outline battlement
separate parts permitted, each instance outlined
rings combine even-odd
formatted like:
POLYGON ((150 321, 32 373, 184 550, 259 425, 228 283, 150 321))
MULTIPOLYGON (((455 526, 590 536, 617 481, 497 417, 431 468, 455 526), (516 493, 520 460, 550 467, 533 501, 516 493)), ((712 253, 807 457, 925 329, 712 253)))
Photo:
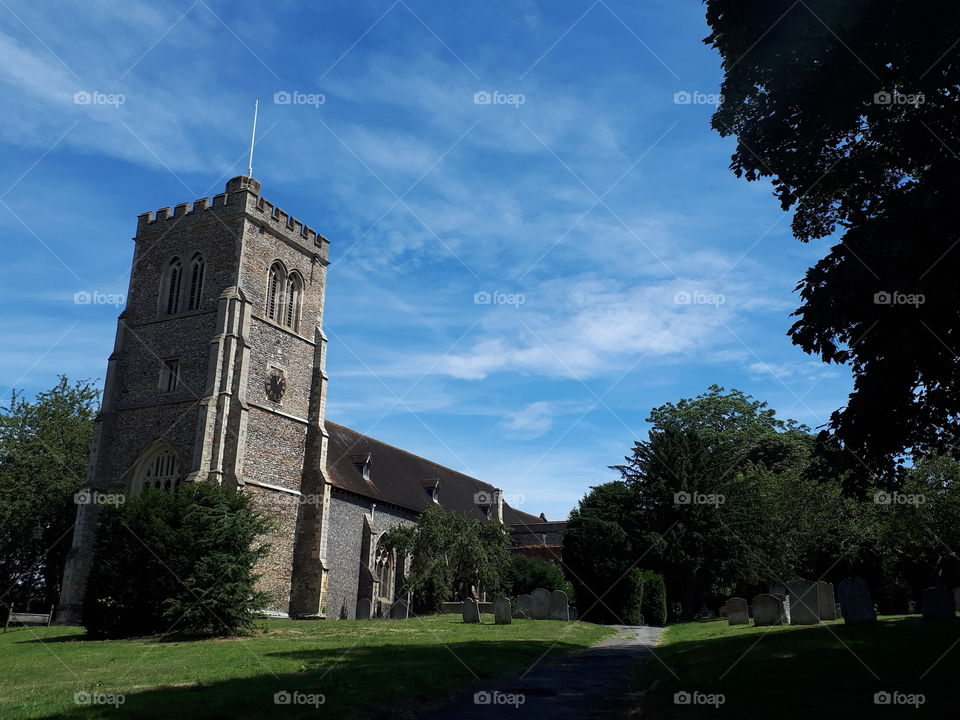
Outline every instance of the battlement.
POLYGON ((142 213, 138 217, 137 235, 167 232, 197 223, 214 219, 219 216, 245 213, 261 221, 262 225, 269 227, 303 245, 319 248, 321 257, 326 258, 329 241, 319 233, 260 196, 261 185, 255 178, 240 176, 227 181, 226 191, 211 198, 201 198, 194 201, 178 204, 172 209, 168 206, 153 212, 142 213))

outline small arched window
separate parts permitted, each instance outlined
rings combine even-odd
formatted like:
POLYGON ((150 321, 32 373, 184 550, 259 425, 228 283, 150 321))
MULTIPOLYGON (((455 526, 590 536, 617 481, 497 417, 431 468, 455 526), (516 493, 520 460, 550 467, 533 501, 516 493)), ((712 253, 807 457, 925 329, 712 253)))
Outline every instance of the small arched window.
POLYGON ((167 491, 174 491, 178 489, 181 483, 179 458, 173 448, 164 442, 158 442, 151 450, 146 453, 138 465, 133 484, 133 493, 139 493, 144 489, 150 487, 167 491))
POLYGON ((201 301, 205 267, 205 262, 202 254, 196 254, 191 263, 191 270, 187 310, 198 310, 201 301))
POLYGON ((183 267, 179 258, 173 258, 168 265, 164 274, 161 299, 162 303, 161 307, 166 315, 176 314, 180 308, 180 301, 182 286, 183 267))
POLYGON ((303 283, 298 273, 291 273, 287 280, 287 289, 285 303, 285 309, 284 324, 296 332, 299 322, 300 306, 301 302, 303 283))
POLYGON ((275 263, 270 270, 268 281, 266 304, 267 316, 272 320, 279 322, 283 316, 282 310, 286 280, 286 271, 280 263, 275 263))

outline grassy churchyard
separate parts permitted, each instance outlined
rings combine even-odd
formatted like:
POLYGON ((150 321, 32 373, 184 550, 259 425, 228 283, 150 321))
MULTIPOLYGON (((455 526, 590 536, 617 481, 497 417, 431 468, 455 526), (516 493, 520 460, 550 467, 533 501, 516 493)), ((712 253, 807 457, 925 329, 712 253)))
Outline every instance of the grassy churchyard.
POLYGON ((402 717, 439 703, 453 691, 530 666, 545 652, 550 656, 580 649, 614 633, 611 629, 585 623, 516 620, 510 625, 493 625, 493 616, 483 616, 481 625, 465 625, 457 614, 390 621, 266 621, 249 637, 184 641, 159 641, 148 638, 102 641, 86 640, 81 628, 61 627, 15 628, 0 636, 0 719, 11 720, 30 718, 188 718, 195 720, 218 718, 366 718, 373 712, 402 717))
POLYGON ((960 687, 957 657, 948 651, 960 642, 960 621, 924 622, 917 616, 882 616, 876 625, 846 625, 841 621, 825 622, 818 626, 730 626, 724 621, 680 623, 667 628, 655 653, 662 663, 652 658, 637 669, 628 717, 709 719, 797 718, 825 720, 836 718, 960 718, 960 687), (923 694, 922 704, 908 702, 917 694, 923 694))

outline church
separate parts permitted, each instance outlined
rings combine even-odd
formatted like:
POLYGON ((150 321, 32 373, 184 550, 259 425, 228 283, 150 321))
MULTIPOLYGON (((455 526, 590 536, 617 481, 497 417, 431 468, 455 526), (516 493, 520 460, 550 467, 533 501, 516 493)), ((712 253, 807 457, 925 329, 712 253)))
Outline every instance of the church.
MULTIPOLYGON (((420 511, 435 504, 448 510, 507 525, 515 551, 558 561, 564 524, 509 507, 499 488, 327 420, 326 339, 322 327, 329 240, 266 200, 252 175, 229 179, 224 193, 139 215, 127 304, 119 318, 89 460, 85 486, 95 493, 135 494, 148 486, 174 492, 182 482, 220 482, 248 494, 253 507, 276 518, 280 530, 268 539, 272 550, 258 568, 261 587, 273 596, 267 615, 297 618, 349 618, 388 615, 404 577, 404 564, 378 542, 384 532, 397 525, 414 523, 420 511)), ((79 623, 87 578, 95 555, 97 504, 80 504, 64 575, 57 623, 79 623)))

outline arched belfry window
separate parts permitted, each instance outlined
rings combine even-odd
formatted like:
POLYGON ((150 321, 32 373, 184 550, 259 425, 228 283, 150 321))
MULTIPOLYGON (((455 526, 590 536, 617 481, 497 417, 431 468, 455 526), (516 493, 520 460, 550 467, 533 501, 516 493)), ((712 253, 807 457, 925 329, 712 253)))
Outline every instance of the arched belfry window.
POLYGON ((286 287, 286 272, 284 267, 278 262, 272 265, 269 273, 266 300, 266 313, 268 318, 275 321, 280 322, 283 316, 284 295, 286 287))
POLYGON ((182 287, 183 273, 183 267, 179 258, 174 257, 168 264, 166 268, 161 286, 161 306, 163 314, 170 315, 179 313, 182 287))
POLYGON ((285 302, 284 324, 296 332, 299 322, 299 318, 303 287, 302 279, 298 273, 292 272, 287 279, 287 290, 285 302))
POLYGON ((132 487, 133 493, 138 493, 148 487, 169 491, 174 491, 178 489, 181 481, 179 457, 174 449, 168 444, 162 441, 156 443, 146 452, 137 465, 132 487))
POLYGON ((198 253, 193 258, 191 263, 189 293, 187 307, 188 310, 195 310, 199 308, 201 300, 205 268, 205 262, 203 256, 198 253))
POLYGON ((268 276, 266 292, 266 316, 271 320, 296 332, 299 325, 304 287, 304 282, 300 273, 296 271, 288 272, 281 262, 277 261, 271 266, 268 276))

